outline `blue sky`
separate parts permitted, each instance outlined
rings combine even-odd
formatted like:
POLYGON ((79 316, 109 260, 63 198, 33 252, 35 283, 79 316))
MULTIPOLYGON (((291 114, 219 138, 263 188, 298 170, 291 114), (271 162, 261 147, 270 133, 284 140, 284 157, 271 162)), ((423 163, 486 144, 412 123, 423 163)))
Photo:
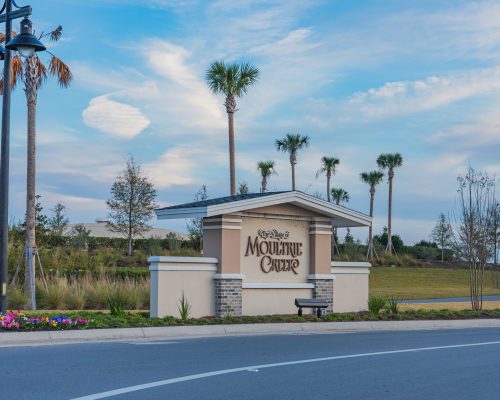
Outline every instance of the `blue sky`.
MULTIPOLYGON (((53 80, 45 85, 38 96, 37 191, 47 212, 58 200, 66 204, 71 222, 90 222, 107 215, 105 201, 116 173, 122 168, 128 153, 140 161, 159 191, 158 201, 162 206, 191 200, 201 185, 206 184, 211 198, 228 194, 227 127, 223 98, 211 95, 204 82, 204 71, 213 60, 248 61, 260 67, 261 79, 238 104, 236 116, 237 180, 247 182, 253 192, 260 188, 255 162, 266 159, 276 160, 278 174, 270 179, 269 190, 282 190, 290 188, 290 169, 286 155, 276 152, 273 141, 291 131, 311 136, 311 147, 299 155, 298 189, 312 194, 324 190, 325 180, 314 178, 322 155, 335 156, 342 161, 332 184, 350 192, 349 207, 367 213, 369 202, 368 187, 359 180, 359 172, 375 169, 377 156, 382 152, 401 152, 405 165, 396 172, 394 194, 394 229, 407 243, 427 238, 440 212, 453 212, 456 194, 456 178, 468 165, 500 175, 500 1, 487 1, 284 1, 108 0, 32 1, 34 28, 40 31, 63 25, 63 40, 48 47, 71 66, 75 79, 70 89, 60 89, 53 80)), ((24 216, 26 124, 25 94, 18 88, 13 97, 11 165, 11 217, 18 219, 24 216)), ((376 191, 375 228, 379 232, 386 221, 387 185, 385 180, 376 191)), ((157 225, 184 230, 184 221, 153 222, 157 225)), ((364 229, 356 233, 360 239, 367 235, 364 229)))

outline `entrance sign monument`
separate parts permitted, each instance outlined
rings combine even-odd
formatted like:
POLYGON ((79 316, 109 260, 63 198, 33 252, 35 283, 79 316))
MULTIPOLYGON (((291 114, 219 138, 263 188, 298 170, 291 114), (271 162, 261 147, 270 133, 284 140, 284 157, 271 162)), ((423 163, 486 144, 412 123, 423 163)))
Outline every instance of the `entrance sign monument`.
POLYGON ((191 317, 234 315, 296 314, 297 310, 294 304, 295 298, 314 298, 328 301, 326 313, 337 312, 359 311, 367 308, 370 263, 331 261, 332 227, 366 227, 371 225, 371 218, 364 214, 316 198, 298 191, 259 193, 225 197, 158 209, 156 213, 159 219, 186 218, 203 218, 203 257, 150 257, 151 287, 151 317, 159 317, 178 314, 178 305, 183 293, 191 305, 191 317))

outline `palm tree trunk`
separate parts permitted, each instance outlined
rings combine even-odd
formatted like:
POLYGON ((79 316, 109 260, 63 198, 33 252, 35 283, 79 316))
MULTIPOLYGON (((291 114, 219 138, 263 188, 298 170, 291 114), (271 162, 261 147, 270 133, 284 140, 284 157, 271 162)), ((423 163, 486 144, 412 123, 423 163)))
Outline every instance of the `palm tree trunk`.
POLYGON ((392 194, 394 171, 389 171, 389 191, 388 212, 388 232, 387 253, 392 254, 393 247, 392 244, 392 194))
POLYGON ((27 309, 31 309, 36 310, 35 281, 36 233, 36 172, 36 108, 37 92, 40 78, 37 63, 36 56, 31 56, 25 62, 25 91, 27 98, 28 121, 27 128, 27 181, 25 243, 25 290, 28 300, 27 309))
POLYGON ((32 102, 28 102, 28 131, 27 154, 27 185, 25 235, 25 290, 28 300, 27 309, 36 309, 36 302, 34 297, 35 265, 36 235, 35 233, 36 219, 36 198, 35 179, 36 173, 35 156, 36 152, 35 145, 35 128, 36 104, 32 102))
POLYGON ((327 172, 327 201, 330 202, 331 200, 330 186, 331 184, 331 176, 330 172, 327 172))
POLYGON ((228 115, 229 137, 229 148, 230 170, 230 190, 231 196, 236 196, 235 162, 235 154, 234 131, 234 113, 229 111, 228 115))
MULTIPOLYGON (((368 259, 371 261, 373 258, 373 228, 372 224, 370 224, 369 228, 369 232, 368 253, 368 259)), ((373 218, 374 201, 375 189, 372 185, 372 187, 370 190, 370 217, 373 218)))
POLYGON ((296 156, 294 152, 293 151, 290 155, 290 159, 292 176, 292 191, 295 191, 295 172, 296 156))
POLYGON ((261 193, 262 193, 266 192, 267 188, 267 180, 266 176, 264 176, 262 177, 261 188, 261 193))

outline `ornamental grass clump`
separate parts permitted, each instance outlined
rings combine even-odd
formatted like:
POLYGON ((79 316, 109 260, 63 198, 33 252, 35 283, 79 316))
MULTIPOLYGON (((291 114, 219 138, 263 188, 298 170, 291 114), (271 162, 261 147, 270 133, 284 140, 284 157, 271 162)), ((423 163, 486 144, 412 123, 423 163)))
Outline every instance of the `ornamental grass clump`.
POLYGON ((19 331, 26 330, 30 331, 45 330, 58 330, 81 329, 87 328, 89 321, 78 317, 72 319, 64 315, 59 315, 50 317, 46 316, 29 316, 19 310, 17 311, 11 311, 7 314, 0 313, 0 324, 1 330, 8 331, 19 331))
POLYGON ((387 296, 386 311, 393 315, 395 315, 399 313, 399 305, 400 301, 397 297, 393 296, 389 296, 388 298, 387 296))
POLYGON ((368 304, 368 308, 369 312, 372 317, 377 317, 380 313, 380 312, 386 305, 387 301, 385 297, 379 296, 374 296, 369 298, 368 304))

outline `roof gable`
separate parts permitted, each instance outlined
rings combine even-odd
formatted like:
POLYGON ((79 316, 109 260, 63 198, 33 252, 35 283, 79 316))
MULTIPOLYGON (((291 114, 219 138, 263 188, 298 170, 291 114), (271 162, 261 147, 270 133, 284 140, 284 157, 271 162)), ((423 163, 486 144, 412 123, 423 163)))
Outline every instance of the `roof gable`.
POLYGON ((211 217, 226 214, 248 211, 256 209, 283 204, 290 204, 326 217, 331 218, 334 226, 343 227, 370 226, 372 219, 368 215, 337 205, 328 202, 298 191, 289 191, 285 192, 276 192, 256 193, 234 196, 230 196, 158 209, 156 212, 158 219, 167 219, 188 218, 211 217))

